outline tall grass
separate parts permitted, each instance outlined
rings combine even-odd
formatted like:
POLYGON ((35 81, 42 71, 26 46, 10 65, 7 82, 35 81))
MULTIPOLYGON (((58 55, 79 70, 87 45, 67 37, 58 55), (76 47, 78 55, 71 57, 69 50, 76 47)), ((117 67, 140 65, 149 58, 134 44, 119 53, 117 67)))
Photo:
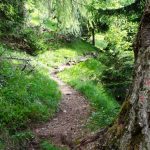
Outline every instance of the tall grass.
MULTIPOLYGON (((2 58, 0 62, 1 67, 0 74, 0 127, 6 130, 8 133, 6 137, 9 136, 11 137, 14 136, 20 132, 29 128, 30 124, 34 122, 45 121, 52 117, 57 110, 58 105, 61 95, 59 89, 57 85, 54 81, 50 79, 49 72, 42 68, 35 68, 33 72, 31 72, 33 64, 28 65, 24 61, 9 59, 8 58, 14 57, 16 58, 33 59, 27 55, 23 53, 15 52, 1 46, 0 48, 0 52, 3 53, 1 57, 2 58), (25 64, 27 65, 26 70, 22 70, 25 64)), ((5 145, 9 146, 6 140, 4 140, 5 136, 4 132, 0 134, 0 140, 5 145)))

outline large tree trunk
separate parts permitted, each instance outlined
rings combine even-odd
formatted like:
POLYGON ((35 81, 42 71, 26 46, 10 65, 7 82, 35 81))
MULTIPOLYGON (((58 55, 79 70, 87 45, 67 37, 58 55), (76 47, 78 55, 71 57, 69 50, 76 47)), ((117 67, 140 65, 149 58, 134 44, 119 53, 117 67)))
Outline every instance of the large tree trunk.
POLYGON ((99 149, 110 150, 150 150, 150 4, 149 0, 146 5, 143 16, 141 22, 136 42, 135 54, 136 58, 135 65, 135 69, 133 87, 131 92, 131 96, 125 101, 123 105, 120 113, 117 120, 116 121, 113 126, 109 128, 99 143, 99 149))

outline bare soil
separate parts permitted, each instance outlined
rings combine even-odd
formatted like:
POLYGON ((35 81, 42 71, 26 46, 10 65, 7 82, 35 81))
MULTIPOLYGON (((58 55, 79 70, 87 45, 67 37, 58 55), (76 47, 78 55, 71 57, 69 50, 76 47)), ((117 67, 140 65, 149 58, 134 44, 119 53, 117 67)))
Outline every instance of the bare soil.
MULTIPOLYGON (((53 119, 52 119, 48 122, 42 125, 39 125, 34 128, 33 131, 36 136, 36 141, 32 142, 30 149, 31 150, 36 150, 40 149, 39 146, 39 142, 43 139, 50 141, 50 142, 59 147, 64 147, 67 149, 74 149, 75 146, 79 144, 80 140, 87 135, 88 135, 89 131, 88 130, 85 126, 87 122, 91 112, 91 109, 89 104, 85 97, 80 93, 71 87, 60 80, 57 76, 58 72, 70 67, 73 65, 71 61, 70 64, 66 64, 61 66, 61 67, 55 69, 51 74, 53 80, 55 80, 58 84, 60 88, 62 95, 62 99, 59 106, 59 110, 53 119)), ((92 148, 87 148, 90 149, 92 148)))

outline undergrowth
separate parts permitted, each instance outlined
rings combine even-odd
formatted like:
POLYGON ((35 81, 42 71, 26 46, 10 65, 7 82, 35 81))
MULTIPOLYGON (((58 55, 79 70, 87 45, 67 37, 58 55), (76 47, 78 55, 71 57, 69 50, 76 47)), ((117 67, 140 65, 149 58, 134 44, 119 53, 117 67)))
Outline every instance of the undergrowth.
POLYGON ((129 93, 130 89, 132 85, 133 67, 134 62, 133 53, 132 51, 114 52, 108 51, 106 52, 101 54, 98 59, 104 66, 105 64, 105 69, 100 77, 101 80, 106 90, 109 90, 111 93, 117 100, 121 105, 126 98, 126 97, 129 93))
MULTIPOLYGON (((50 79, 49 75, 49 71, 54 67, 56 67, 70 60, 74 60, 81 56, 85 55, 96 50, 93 47, 81 40, 76 40, 72 43, 54 43, 52 46, 51 43, 48 44, 49 50, 38 54, 38 56, 31 56, 14 48, 10 49, 4 45, 0 44, 0 64, 2 69, 0 71, 0 91, 1 89, 0 98, 0 128, 4 130, 0 130, 0 149, 8 148, 13 149, 25 148, 29 142, 35 137, 29 130, 28 132, 28 127, 33 123, 45 121, 52 117, 57 110, 59 101, 61 97, 61 95, 57 85, 54 81, 50 79)), ((58 149, 47 143, 42 143, 43 149, 58 149)))
POLYGON ((60 92, 56 83, 52 80, 50 78, 47 70, 40 67, 33 68, 35 64, 34 58, 30 57, 26 54, 13 51, 8 49, 3 46, 0 47, 1 58, 0 65, 1 65, 0 76, 0 91, 1 89, 0 96, 0 126, 8 132, 5 136, 6 131, 0 134, 0 141, 3 141, 5 145, 9 146, 6 139, 11 138, 20 132, 27 129, 31 123, 39 121, 45 121, 52 117, 57 110, 57 106, 61 96, 60 92), (27 59, 31 59, 31 62, 26 62, 27 59), (14 58, 21 58, 20 60, 14 58))
POLYGON ((41 150, 66 150, 62 148, 59 148, 55 146, 48 141, 43 141, 40 145, 41 150))

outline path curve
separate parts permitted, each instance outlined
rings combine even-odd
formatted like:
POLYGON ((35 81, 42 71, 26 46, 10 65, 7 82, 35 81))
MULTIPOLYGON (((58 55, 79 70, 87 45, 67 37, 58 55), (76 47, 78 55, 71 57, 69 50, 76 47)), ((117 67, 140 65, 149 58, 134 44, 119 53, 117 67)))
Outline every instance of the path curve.
MULTIPOLYGON (((53 144, 58 146, 61 147, 65 147, 68 149, 73 149, 75 145, 77 145, 81 139, 89 133, 88 129, 85 126, 90 115, 90 106, 88 102, 84 96, 74 89, 68 85, 66 84, 57 77, 57 73, 65 69, 65 68, 69 68, 72 67, 71 61, 70 64, 66 64, 61 66, 61 67, 55 69, 51 74, 51 78, 57 82, 61 91, 62 95, 62 99, 59 106, 59 110, 55 117, 48 122, 35 128, 33 131, 36 136, 38 140, 44 139, 52 141, 53 144)), ((34 146, 33 145, 32 150, 38 150, 38 147, 34 146)), ((85 58, 85 57, 80 60, 85 61, 90 58, 89 57, 85 58)))

